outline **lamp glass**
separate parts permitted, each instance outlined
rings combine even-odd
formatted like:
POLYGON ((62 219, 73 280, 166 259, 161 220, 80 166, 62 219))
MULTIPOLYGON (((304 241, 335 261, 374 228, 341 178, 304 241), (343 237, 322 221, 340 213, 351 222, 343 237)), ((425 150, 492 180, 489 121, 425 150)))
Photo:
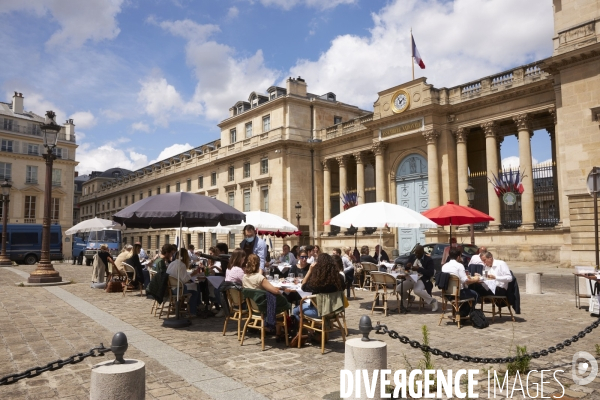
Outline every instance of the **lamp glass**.
POLYGON ((0 185, 2 189, 2 193, 4 196, 8 196, 10 194, 11 184, 6 180, 0 185))
POLYGON ((465 191, 467 194, 468 201, 470 202, 474 201, 475 195, 475 190, 470 184, 465 190, 465 191))

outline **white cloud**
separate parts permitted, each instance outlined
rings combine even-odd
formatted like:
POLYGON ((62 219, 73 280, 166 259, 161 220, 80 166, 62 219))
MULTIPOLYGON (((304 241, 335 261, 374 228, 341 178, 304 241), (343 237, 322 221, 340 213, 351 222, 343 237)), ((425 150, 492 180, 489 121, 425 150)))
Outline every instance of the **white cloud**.
POLYGON ((113 39, 119 34, 120 30, 117 23, 116 16, 120 13, 123 0, 96 0, 92 1, 70 0, 53 1, 43 0, 5 0, 0 3, 0 13, 6 13, 23 11, 32 13, 41 18, 45 18, 49 13, 60 26, 60 29, 53 33, 46 44, 50 49, 64 46, 71 47, 79 47, 89 40, 96 42, 107 39, 113 39))
MULTIPOLYGON (((202 104, 199 103, 197 99, 193 99, 189 102, 185 102, 177 91, 174 86, 170 85, 165 78, 158 75, 159 71, 154 71, 149 77, 144 80, 140 81, 142 87, 138 94, 138 101, 144 108, 145 113, 153 117, 155 124, 163 127, 167 127, 170 119, 174 116, 185 115, 193 115, 197 116, 201 114, 203 110, 202 104)), ((136 126, 142 127, 140 124, 136 126)))
POLYGON ((194 147, 188 143, 183 144, 173 144, 172 146, 168 147, 161 151, 161 152, 156 159, 152 160, 149 164, 151 164, 161 160, 163 160, 186 151, 191 149, 194 147))
POLYGON ((111 168, 118 167, 133 170, 141 168, 147 165, 147 156, 131 151, 127 152, 117 147, 107 144, 99 147, 91 145, 90 143, 79 143, 76 157, 79 164, 75 169, 81 174, 88 174, 92 171, 104 171, 111 168))
POLYGON ((131 141, 131 139, 126 137, 119 137, 116 141, 116 143, 120 144, 127 143, 131 141))
POLYGON ((124 116, 120 113, 116 111, 112 110, 108 110, 102 109, 100 112, 103 116, 107 118, 110 122, 118 121, 124 118, 124 116))
MULTIPOLYGON (((510 157, 503 158, 501 163, 503 169, 512 169, 519 168, 520 166, 520 158, 517 156, 508 156, 510 157)), ((540 162, 535 158, 533 156, 532 160, 532 164, 533 166, 551 163, 553 159, 548 159, 541 162, 540 162)))
POLYGON ((139 121, 132 124, 131 127, 134 131, 140 131, 148 133, 150 132, 150 128, 149 125, 143 122, 139 121))
POLYGON ((82 111, 72 114, 69 118, 75 120, 73 121, 77 128, 82 129, 87 129, 92 127, 96 125, 97 121, 94 115, 89 111, 82 111))
POLYGON ((210 120, 218 120, 224 118, 228 115, 228 109, 241 99, 253 91, 263 90, 272 85, 279 75, 277 71, 270 69, 264 65, 263 51, 259 50, 253 55, 248 57, 236 57, 235 50, 231 47, 208 40, 211 34, 220 30, 216 25, 200 25, 189 20, 157 22, 157 20, 150 21, 177 36, 184 37, 188 41, 185 48, 187 64, 193 68, 198 82, 194 94, 189 102, 183 102, 176 90, 163 78, 155 77, 143 87, 139 97, 146 106, 146 112, 155 117, 155 122, 164 126, 166 117, 164 107, 173 110, 178 104, 184 114, 197 115, 201 113, 210 120))
POLYGON ((289 10, 299 5, 303 5, 310 8, 316 8, 321 10, 330 9, 334 8, 340 5, 357 4, 359 0, 260 0, 261 4, 266 7, 272 6, 284 9, 285 10, 289 10))
POLYGON ((229 21, 230 20, 237 18, 239 14, 239 9, 236 7, 234 6, 229 8, 226 17, 229 21))
POLYGON ((364 107, 371 107, 377 96, 376 92, 411 80, 410 33, 411 24, 418 49, 427 67, 424 71, 416 67, 415 77, 428 76, 428 83, 439 87, 456 85, 548 56, 552 50, 553 19, 550 1, 544 2, 545 6, 539 2, 523 2, 519 0, 458 0, 451 2, 440 0, 396 0, 388 4, 377 13, 372 14, 373 26, 368 36, 342 35, 335 38, 328 50, 321 54, 318 60, 299 60, 286 76, 301 76, 306 79, 312 93, 336 92, 339 100, 364 107))

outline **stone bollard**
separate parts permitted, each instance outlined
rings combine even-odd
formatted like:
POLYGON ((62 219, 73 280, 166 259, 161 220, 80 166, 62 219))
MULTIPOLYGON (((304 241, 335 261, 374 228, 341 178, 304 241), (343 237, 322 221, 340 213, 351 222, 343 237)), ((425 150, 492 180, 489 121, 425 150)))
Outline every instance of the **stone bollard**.
POLYGON ((362 370, 367 370, 370 383, 375 369, 381 372, 381 370, 387 369, 387 343, 377 340, 369 340, 368 333, 372 328, 370 317, 363 316, 360 321, 359 328, 363 334, 363 338, 356 338, 345 341, 345 362, 344 369, 351 372, 353 383, 351 393, 350 399, 364 399, 368 398, 381 399, 381 383, 378 373, 374 393, 374 397, 369 397, 366 392, 362 370), (360 393, 357 393, 356 374, 356 370, 361 370, 360 375, 360 393))
POLYGON ((529 294, 542 294, 542 290, 541 279, 542 274, 540 273, 528 273, 530 274, 526 274, 526 293, 529 294))
POLYGON ((114 354, 116 359, 111 361, 106 361, 95 365, 92 369, 90 389, 90 400, 96 400, 106 399, 117 400, 143 400, 145 397, 145 363, 138 360, 124 359, 124 354, 128 346, 126 337, 124 333, 118 332, 112 339, 111 349, 114 354))

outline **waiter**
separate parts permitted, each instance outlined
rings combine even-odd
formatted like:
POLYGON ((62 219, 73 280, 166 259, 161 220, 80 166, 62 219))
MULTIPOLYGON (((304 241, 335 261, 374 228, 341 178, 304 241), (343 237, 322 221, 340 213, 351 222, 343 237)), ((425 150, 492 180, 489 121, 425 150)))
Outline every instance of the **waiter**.
MULTIPOLYGON (((265 262, 266 258, 266 246, 265 242, 256 235, 256 231, 253 225, 249 224, 245 226, 243 231, 245 238, 240 244, 240 248, 246 253, 246 260, 250 254, 254 254, 258 256, 260 260, 260 268, 264 275, 265 262)), ((244 268, 245 266, 245 261, 244 262, 244 268)))

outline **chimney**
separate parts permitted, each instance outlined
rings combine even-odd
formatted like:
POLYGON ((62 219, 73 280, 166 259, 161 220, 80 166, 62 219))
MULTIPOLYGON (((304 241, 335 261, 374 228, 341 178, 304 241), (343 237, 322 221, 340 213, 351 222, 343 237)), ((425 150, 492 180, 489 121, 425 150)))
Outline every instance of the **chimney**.
POLYGON ((287 94, 298 95, 296 96, 306 97, 307 93, 307 85, 305 81, 300 76, 296 79, 291 77, 287 79, 286 84, 287 94))
POLYGON ((75 141, 75 126, 73 122, 73 119, 68 119, 67 121, 66 119, 64 130, 65 128, 65 140, 68 141, 75 141))
POLYGON ((24 110, 23 109, 23 97, 22 93, 18 93, 15 91, 14 93, 12 107, 13 113, 15 113, 22 114, 24 110))

